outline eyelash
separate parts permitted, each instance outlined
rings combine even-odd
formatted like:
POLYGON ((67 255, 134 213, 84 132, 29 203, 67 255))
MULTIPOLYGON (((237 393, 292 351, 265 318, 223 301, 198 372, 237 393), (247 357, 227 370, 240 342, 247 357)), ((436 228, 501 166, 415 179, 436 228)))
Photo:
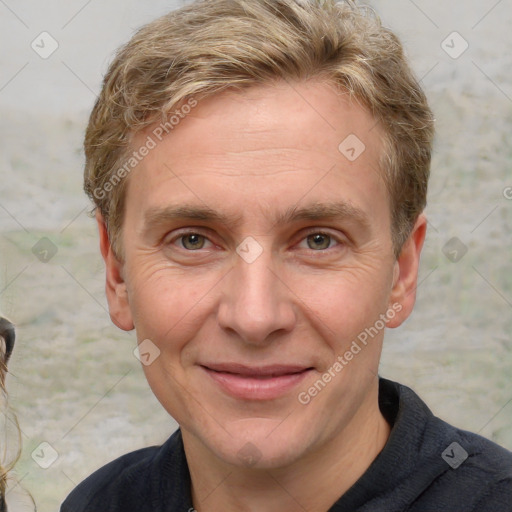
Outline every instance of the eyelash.
MULTIPOLYGON (((315 235, 321 235, 328 236, 331 240, 337 244, 333 247, 329 247, 326 249, 313 250, 315 249, 306 248, 306 250, 315 253, 324 253, 335 249, 336 247, 346 245, 346 241, 341 240, 339 236, 336 236, 326 230, 313 229, 313 230, 306 232, 299 241, 299 243, 305 240, 310 236, 315 235)), ((176 241, 181 240, 187 236, 192 235, 199 235, 212 244, 215 245, 208 237, 199 230, 190 230, 186 231, 183 231, 173 237, 173 239, 169 241, 169 245, 173 245, 176 241)), ((194 250, 190 250, 183 247, 178 247, 183 251, 192 253, 201 251, 205 248, 194 250)))
MULTIPOLYGON (((170 242, 170 244, 174 244, 175 241, 181 240, 186 237, 192 235, 198 235, 209 241, 212 245, 214 243, 209 240, 209 237, 199 231, 184 231, 186 232, 182 232, 173 238, 170 242)), ((189 250, 183 247, 179 248, 187 252, 198 252, 203 249, 200 249, 195 251, 189 250)))

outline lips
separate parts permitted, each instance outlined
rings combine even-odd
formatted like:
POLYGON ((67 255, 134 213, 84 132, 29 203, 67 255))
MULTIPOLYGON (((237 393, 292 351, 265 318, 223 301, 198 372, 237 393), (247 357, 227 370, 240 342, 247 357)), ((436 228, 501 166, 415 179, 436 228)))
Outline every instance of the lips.
POLYGON ((271 400, 283 396, 295 387, 308 375, 312 368, 298 365, 282 365, 250 366, 234 363, 227 363, 215 364, 200 365, 215 384, 224 392, 236 398, 247 400, 271 400))

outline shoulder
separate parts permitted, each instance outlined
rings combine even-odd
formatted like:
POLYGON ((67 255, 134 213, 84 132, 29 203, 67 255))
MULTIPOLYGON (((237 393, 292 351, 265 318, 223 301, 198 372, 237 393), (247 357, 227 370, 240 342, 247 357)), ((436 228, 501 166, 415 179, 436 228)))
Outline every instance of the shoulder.
POLYGON ((155 446, 141 449, 124 455, 102 467, 87 478, 73 490, 61 506, 61 512, 77 512, 94 510, 96 512, 138 511, 153 510, 151 503, 158 499, 162 490, 161 481, 174 481, 175 485, 180 486, 183 482, 183 463, 181 434, 178 429, 162 446, 155 446))
MULTIPOLYGON (((99 496, 106 497, 110 502, 124 491, 127 482, 136 481, 139 476, 147 473, 155 456, 159 449, 158 447, 149 447, 126 454, 100 468, 78 485, 67 498, 62 505, 61 512, 79 512, 83 510, 89 510, 95 498, 99 496)), ((132 487, 130 491, 133 493, 137 491, 132 487)), ((106 508, 103 510, 110 510, 106 508)))
POLYGON ((411 466, 413 470, 410 477, 418 479, 418 490, 423 489, 418 494, 417 501, 418 510, 423 510, 434 504, 448 504, 451 511, 460 510, 467 512, 507 511, 512 509, 512 452, 477 434, 457 428, 435 416, 413 391, 406 387, 394 383, 396 392, 400 397, 401 412, 406 416, 410 427, 415 421, 418 434, 414 448, 414 456, 419 464, 411 466), (427 473, 430 477, 424 478, 427 473))
MULTIPOLYGON (((482 512, 490 511, 495 512, 512 510, 512 452, 479 435, 447 425, 442 429, 450 435, 446 439, 446 446, 441 455, 447 466, 446 470, 439 482, 433 484, 433 490, 444 496, 460 494, 466 494, 465 500, 468 504, 467 511, 482 512)), ((442 426, 447 424, 438 419, 442 426)))

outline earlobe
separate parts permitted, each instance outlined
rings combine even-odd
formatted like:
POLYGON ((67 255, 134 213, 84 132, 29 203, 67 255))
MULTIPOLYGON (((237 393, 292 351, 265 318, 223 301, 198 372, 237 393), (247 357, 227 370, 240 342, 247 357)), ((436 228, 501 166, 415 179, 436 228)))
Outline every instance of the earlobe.
POLYGON ((398 314, 387 323, 387 327, 397 327, 403 323, 410 315, 415 304, 420 256, 426 234, 426 230, 427 222, 424 214, 420 214, 409 237, 403 246, 399 256, 395 264, 393 280, 393 286, 390 297, 390 308, 395 304, 400 304, 401 308, 398 314))
POLYGON ((111 245, 105 221, 101 213, 97 210, 96 217, 98 228, 101 253, 105 263, 106 269, 106 294, 109 307, 109 311, 112 322, 121 329, 128 331, 132 330, 134 327, 128 296, 126 284, 123 275, 123 263, 119 261, 114 252, 111 245))

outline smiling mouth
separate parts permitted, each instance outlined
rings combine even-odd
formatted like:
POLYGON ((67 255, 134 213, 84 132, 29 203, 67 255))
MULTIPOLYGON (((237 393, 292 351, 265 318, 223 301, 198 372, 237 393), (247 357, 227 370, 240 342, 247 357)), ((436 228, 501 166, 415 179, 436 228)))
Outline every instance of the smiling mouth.
POLYGON ((312 367, 281 365, 274 365, 262 367, 252 367, 236 364, 201 365, 201 367, 224 393, 239 399, 250 400, 270 400, 281 397, 297 386, 313 369, 312 367))

